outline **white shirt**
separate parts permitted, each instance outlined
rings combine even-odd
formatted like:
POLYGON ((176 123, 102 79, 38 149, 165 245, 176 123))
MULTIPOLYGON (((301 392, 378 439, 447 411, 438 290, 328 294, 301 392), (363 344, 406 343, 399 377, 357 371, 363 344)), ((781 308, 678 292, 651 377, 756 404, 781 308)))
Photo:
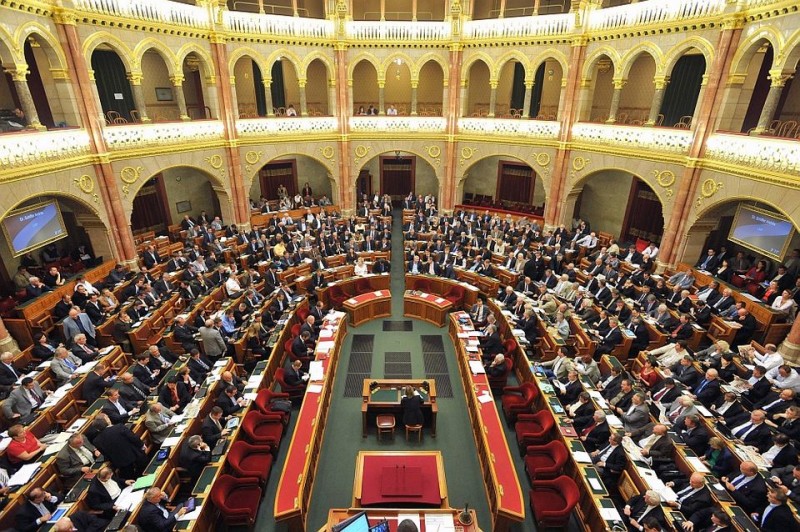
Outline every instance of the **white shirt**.
POLYGON ((355 267, 354 268, 354 274, 358 276, 362 276, 367 275, 368 271, 366 263, 361 263, 363 264, 356 263, 355 267))
POLYGON ((241 287, 237 279, 232 274, 226 281, 225 285, 228 295, 230 295, 241 291, 241 287))
POLYGON ((766 452, 762 453, 762 457, 766 461, 771 465, 776 457, 780 452, 783 448, 776 445, 772 445, 766 452))
POLYGON ((99 481, 104 487, 108 493, 112 500, 116 500, 120 493, 121 493, 121 489, 117 483, 111 477, 106 481, 99 481))
POLYGON ((778 374, 774 377, 775 378, 770 380, 774 386, 784 389, 791 389, 800 394, 800 376, 796 370, 792 369, 789 375, 785 378, 778 374))
POLYGON ((781 365, 784 363, 783 357, 777 352, 769 354, 760 355, 757 351, 754 355, 754 360, 760 365, 764 366, 768 371, 781 365))

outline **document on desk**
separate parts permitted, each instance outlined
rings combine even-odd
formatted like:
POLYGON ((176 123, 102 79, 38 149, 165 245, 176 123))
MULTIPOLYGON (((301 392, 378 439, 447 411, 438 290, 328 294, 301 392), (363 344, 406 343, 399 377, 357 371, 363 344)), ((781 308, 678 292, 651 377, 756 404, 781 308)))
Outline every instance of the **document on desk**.
POLYGON ((9 478, 7 485, 10 486, 21 486, 26 484, 34 476, 41 466, 41 462, 35 462, 35 463, 23 465, 16 473, 9 478))
POLYGON ((316 352, 326 353, 332 350, 335 346, 335 341, 319 341, 316 346, 316 352))
POLYGON ((324 369, 322 361, 311 361, 309 367, 309 381, 319 381, 324 379, 324 369))
POLYGON ((469 361, 470 369, 473 374, 485 374, 485 369, 481 361, 469 361))
POLYGON ((122 490, 114 503, 114 505, 121 509, 132 510, 143 500, 144 491, 133 491, 133 486, 128 486, 122 490))
POLYGON ((601 518, 605 521, 622 521, 622 519, 616 508, 611 508, 601 507, 600 512, 601 518))
POLYGON ((453 532, 455 529, 452 514, 425 514, 424 517, 425 527, 428 532, 453 532))
POLYGON ((91 361, 93 362, 86 363, 78 367, 74 372, 76 374, 88 374, 88 372, 92 370, 98 362, 99 361, 91 361))
POLYGON ((199 518, 202 509, 202 505, 197 505, 194 510, 183 515, 177 518, 177 521, 191 521, 199 518))
POLYGON ((599 480, 595 478, 588 478, 588 481, 592 489, 593 490, 599 492, 605 491, 603 486, 599 480))
POLYGON ((617 416, 613 415, 607 415, 606 419, 610 427, 620 427, 624 425, 621 421, 617 416))
POLYGON ((686 461, 691 465, 694 470, 698 472, 705 473, 709 472, 709 470, 703 462, 699 458, 695 457, 690 457, 686 456, 686 461))
POLYGON ((321 393, 323 388, 323 386, 319 384, 309 384, 306 389, 307 393, 321 393))
POLYGON ((320 330, 319 334, 319 338, 320 340, 324 338, 331 338, 334 336, 334 332, 332 329, 324 328, 320 330))
POLYGON ((466 339, 470 336, 468 332, 458 332, 456 336, 460 339, 466 339))
POLYGON ((173 436, 165 439, 162 444, 161 448, 168 448, 173 447, 181 442, 181 437, 177 436, 173 436))
POLYGON ((493 399, 492 395, 488 393, 486 393, 478 395, 478 401, 481 403, 488 403, 493 401, 493 399))
POLYGON ((580 463, 592 463, 591 458, 588 452, 582 451, 572 451, 572 454, 575 460, 580 463))

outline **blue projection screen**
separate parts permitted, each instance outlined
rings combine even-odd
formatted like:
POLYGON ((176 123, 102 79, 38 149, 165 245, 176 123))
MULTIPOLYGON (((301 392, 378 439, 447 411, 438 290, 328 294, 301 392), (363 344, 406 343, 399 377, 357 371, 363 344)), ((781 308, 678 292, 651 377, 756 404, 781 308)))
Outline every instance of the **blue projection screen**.
POLYGON ((66 237, 67 233, 59 207, 56 202, 52 201, 23 208, 9 213, 2 223, 4 234, 14 256, 18 256, 49 243, 66 237))
POLYGON ((729 234, 729 240, 757 252, 777 260, 782 260, 792 239, 794 232, 794 227, 791 221, 774 213, 746 205, 740 205, 737 212, 729 234))

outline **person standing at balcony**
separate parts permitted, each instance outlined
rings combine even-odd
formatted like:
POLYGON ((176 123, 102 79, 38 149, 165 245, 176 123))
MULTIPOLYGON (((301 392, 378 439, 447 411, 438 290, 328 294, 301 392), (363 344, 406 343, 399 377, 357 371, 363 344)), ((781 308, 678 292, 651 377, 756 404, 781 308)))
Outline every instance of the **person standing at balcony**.
POLYGON ((286 111, 286 116, 289 117, 296 117, 297 113, 295 109, 291 103, 287 108, 286 111))

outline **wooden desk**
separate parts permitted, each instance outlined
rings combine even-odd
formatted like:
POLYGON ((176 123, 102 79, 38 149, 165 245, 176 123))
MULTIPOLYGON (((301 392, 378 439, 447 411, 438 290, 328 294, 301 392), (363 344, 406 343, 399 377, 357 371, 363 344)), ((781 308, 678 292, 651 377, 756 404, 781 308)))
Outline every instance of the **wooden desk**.
POLYGON ((326 318, 321 329, 333 331, 333 337, 325 337, 322 341, 334 341, 334 347, 327 352, 317 351, 314 358, 323 362, 323 381, 309 382, 297 419, 292 438, 287 450, 286 460, 279 480, 274 503, 274 514, 276 521, 287 522, 290 530, 305 530, 313 485, 334 384, 340 348, 347 331, 345 320, 330 320, 326 318), (322 386, 319 393, 308 390, 315 385, 322 386))
POLYGON ((399 515, 417 514, 419 518, 419 532, 437 532, 426 528, 424 515, 450 515, 453 520, 453 525, 464 532, 482 532, 477 523, 477 517, 474 510, 468 510, 472 520, 470 525, 463 525, 459 520, 460 509, 411 509, 395 510, 389 509, 371 510, 365 510, 361 508, 352 508, 348 509, 330 509, 326 526, 321 527, 318 532, 329 532, 333 526, 361 512, 366 511, 370 525, 376 525, 384 520, 388 521, 390 531, 396 531, 399 515))
POLYGON ((438 412, 436 385, 434 379, 373 379, 369 378, 364 380, 362 388, 362 437, 367 437, 369 426, 374 426, 376 416, 380 414, 392 414, 398 419, 396 426, 402 426, 402 409, 401 405, 402 391, 405 386, 411 386, 416 389, 421 389, 425 381, 430 386, 427 395, 424 390, 419 390, 424 402, 422 408, 426 426, 431 426, 431 437, 436 437, 436 420, 438 412))
POLYGON ((413 503, 420 497, 426 502, 425 506, 431 507, 448 508, 447 484, 445 478, 442 456, 440 451, 361 451, 357 454, 353 492, 353 507, 360 507, 366 505, 391 507, 395 508, 413 503), (394 471, 389 474, 397 476, 397 493, 381 493, 381 488, 375 489, 376 486, 387 487, 382 482, 382 475, 386 473, 387 468, 394 471), (438 487, 432 486, 430 480, 438 480, 438 487), (435 472, 429 469, 435 463, 435 472), (437 506, 433 506, 436 499, 437 506), (400 493, 405 490, 409 493, 400 493))
POLYGON ((419 291, 406 290, 404 294, 404 316, 417 318, 435 325, 438 327, 443 327, 446 321, 447 315, 453 307, 453 303, 439 296, 419 291))
POLYGON ((455 294, 461 293, 461 300, 455 303, 455 307, 468 309, 476 303, 480 289, 469 283, 431 275, 416 275, 407 273, 405 276, 405 288, 408 290, 418 290, 445 297, 455 294))
POLYGON ((379 317, 386 317, 391 315, 391 292, 388 290, 379 290, 358 295, 344 301, 343 306, 350 316, 350 324, 354 326, 358 326, 363 323, 379 317))
POLYGON ((450 335, 455 347, 458 366, 462 381, 482 474, 486 487, 492 519, 492 530, 501 532, 509 529, 515 522, 524 521, 526 509, 525 499, 508 445, 502 423, 493 399, 485 403, 478 400, 479 396, 492 395, 486 374, 473 374, 469 366, 470 359, 480 360, 480 353, 470 355, 463 340, 458 337, 458 333, 467 331, 473 326, 466 312, 450 313, 450 335), (468 324, 466 329, 460 324, 459 317, 468 324))

